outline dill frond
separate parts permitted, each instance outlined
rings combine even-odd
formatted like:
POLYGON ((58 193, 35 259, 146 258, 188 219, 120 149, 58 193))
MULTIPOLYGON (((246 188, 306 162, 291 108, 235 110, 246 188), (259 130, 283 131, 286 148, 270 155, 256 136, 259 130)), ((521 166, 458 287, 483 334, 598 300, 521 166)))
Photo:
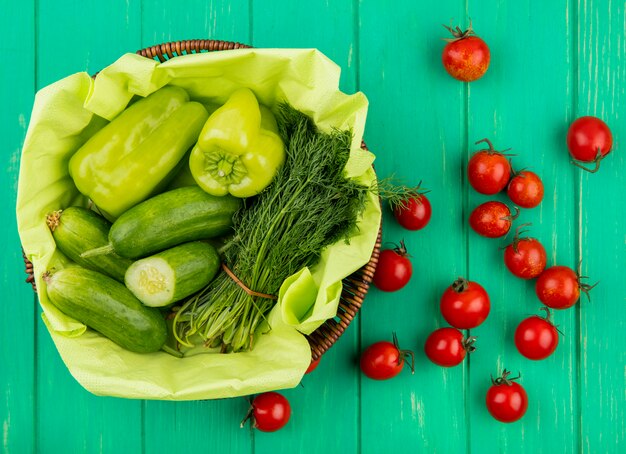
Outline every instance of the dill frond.
MULTIPOLYGON (((246 207, 238 212, 234 220, 235 235, 224 251, 224 259, 236 276, 250 288, 257 292, 276 295, 284 280, 305 266, 311 267, 317 263, 324 248, 340 240, 348 241, 355 229, 359 215, 363 211, 367 194, 372 189, 345 177, 343 171, 350 154, 352 132, 335 130, 329 133, 319 131, 311 119, 285 102, 278 107, 277 120, 286 151, 286 160, 270 185, 253 200, 246 201, 246 207)), ((206 289, 186 300, 174 317, 174 335, 181 344, 191 345, 190 337, 201 335, 206 345, 221 343, 223 351, 242 351, 252 348, 255 332, 276 301, 249 295, 222 272, 206 289)))

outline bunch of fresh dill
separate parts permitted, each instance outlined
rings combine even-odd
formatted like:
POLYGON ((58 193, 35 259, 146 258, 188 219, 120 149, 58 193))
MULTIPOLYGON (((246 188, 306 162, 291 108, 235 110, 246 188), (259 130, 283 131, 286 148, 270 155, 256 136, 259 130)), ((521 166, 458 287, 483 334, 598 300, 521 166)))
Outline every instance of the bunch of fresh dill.
MULTIPOLYGON (((347 241, 355 228, 370 188, 345 177, 343 171, 349 156, 352 137, 351 131, 334 130, 328 133, 318 131, 312 119, 284 102, 278 107, 277 118, 280 134, 285 144, 286 159, 271 185, 236 215, 234 222, 235 235, 224 249, 224 261, 236 277, 252 291, 275 296, 284 280, 305 266, 313 266, 319 259, 324 247, 341 240, 347 241)), ((198 335, 207 346, 221 346, 223 351, 234 352, 251 349, 256 329, 276 302, 271 298, 252 296, 225 273, 221 273, 204 290, 186 300, 176 312, 173 323, 174 336, 180 344, 191 347, 198 335)))

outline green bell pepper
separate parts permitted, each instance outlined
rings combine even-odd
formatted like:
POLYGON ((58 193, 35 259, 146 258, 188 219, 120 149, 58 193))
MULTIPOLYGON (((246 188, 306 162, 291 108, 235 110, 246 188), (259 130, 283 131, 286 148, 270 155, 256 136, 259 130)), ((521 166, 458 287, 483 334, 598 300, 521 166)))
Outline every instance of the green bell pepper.
POLYGON ((89 197, 108 218, 116 218, 128 209, 154 194, 177 169, 177 165, 196 141, 199 133, 208 117, 208 113, 202 104, 189 101, 189 96, 183 88, 167 86, 132 104, 112 121, 93 136, 69 160, 69 171, 78 190, 89 197))
POLYGON ((259 104, 253 92, 245 87, 234 92, 223 106, 219 108, 209 117, 191 154, 189 162, 191 172, 197 184, 209 194, 220 196, 228 194, 242 198, 253 196, 259 193, 270 184, 285 159, 284 146, 278 132, 276 121, 270 110, 259 104))

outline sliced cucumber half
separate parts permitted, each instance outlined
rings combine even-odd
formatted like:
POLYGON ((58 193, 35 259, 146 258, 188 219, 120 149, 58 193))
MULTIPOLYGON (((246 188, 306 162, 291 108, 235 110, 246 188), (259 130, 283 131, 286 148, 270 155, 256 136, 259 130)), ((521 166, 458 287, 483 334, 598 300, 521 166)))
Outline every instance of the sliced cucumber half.
POLYGON ((163 307, 176 302, 196 292, 208 284, 217 273, 220 265, 219 255, 212 245, 202 242, 192 242, 180 245, 134 262, 128 269, 125 275, 125 282, 130 291, 144 304, 151 307, 163 307))

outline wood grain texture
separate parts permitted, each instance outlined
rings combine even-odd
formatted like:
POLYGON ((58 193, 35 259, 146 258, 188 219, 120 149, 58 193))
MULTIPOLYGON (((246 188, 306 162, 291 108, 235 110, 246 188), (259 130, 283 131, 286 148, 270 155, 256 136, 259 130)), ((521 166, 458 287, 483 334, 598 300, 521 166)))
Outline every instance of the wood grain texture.
POLYGON ((406 184, 415 186, 422 180, 433 209, 432 221, 422 231, 410 232, 400 228, 386 205, 383 229, 383 247, 392 248, 392 244, 404 239, 414 265, 413 277, 405 288, 389 294, 373 289, 361 314, 363 348, 379 340, 391 340, 392 331, 396 332, 402 348, 414 350, 416 357, 415 376, 407 370, 390 382, 376 382, 363 377, 361 392, 361 432, 363 452, 388 452, 389 448, 411 447, 428 452, 462 452, 466 448, 467 432, 466 414, 467 367, 444 369, 430 363, 422 350, 429 333, 444 325, 439 309, 439 298, 447 286, 466 270, 463 211, 462 166, 465 121, 463 85, 447 76, 440 63, 441 39, 447 33, 441 24, 464 15, 460 2, 442 1, 435 7, 408 1, 381 4, 375 1, 364 1, 360 3, 361 23, 360 87, 368 96, 370 103, 366 141, 378 157, 375 164, 380 177, 394 176, 406 184), (441 429, 444 425, 450 429, 442 437, 441 429))
MULTIPOLYGON (((36 386, 38 407, 36 436, 39 449, 46 452, 138 452, 142 446, 142 403, 138 401, 96 397, 85 391, 71 376, 61 360, 38 313, 37 317, 36 386)), ((117 2, 109 3, 64 1, 58 2, 39 0, 37 4, 37 89, 65 76, 82 70, 93 74, 116 59, 124 52, 137 48, 140 34, 138 24, 140 5, 136 3, 117 2), (57 54, 60 46, 69 50, 63 54, 63 58, 49 58, 57 54)))
POLYGON ((281 432, 269 434, 238 427, 249 406, 245 398, 190 402, 137 401, 93 396, 79 386, 64 366, 47 332, 24 277, 14 216, 1 228, 8 248, 0 260, 5 298, 0 305, 0 409, 3 453, 66 452, 150 453, 204 451, 272 453, 310 453, 342 451, 348 453, 410 452, 523 453, 620 453, 625 451, 626 354, 623 275, 626 268, 624 139, 626 19, 625 4, 612 0, 503 1, 443 0, 436 2, 353 0, 315 0, 304 5, 286 0, 223 0, 86 2, 37 0, 18 4, 0 0, 0 48, 12 58, 13 70, 0 69, 0 97, 6 101, 0 115, 5 133, 1 206, 13 214, 21 148, 35 90, 76 71, 94 73, 126 52, 173 40, 208 38, 238 41, 261 47, 316 47, 342 68, 341 88, 348 93, 363 90, 370 102, 365 141, 377 156, 376 167, 379 176, 395 175, 409 185, 423 181, 434 209, 430 225, 419 233, 401 230, 387 208, 384 212, 384 245, 404 239, 414 262, 414 277, 406 288, 390 295, 372 288, 357 319, 298 388, 282 391, 292 404, 292 420, 281 432), (527 167, 541 175, 547 191, 540 207, 523 211, 517 223, 532 222, 529 232, 546 246, 549 264, 576 266, 580 259, 591 282, 600 281, 587 302, 584 298, 572 309, 554 314, 563 335, 555 355, 539 363, 526 360, 517 353, 511 336, 520 320, 540 309, 533 282, 518 281, 503 267, 501 247, 508 241, 481 239, 466 226, 470 209, 489 198, 471 191, 465 179, 465 165, 478 139, 489 136, 498 148, 513 147, 515 168, 527 167), (482 283, 492 296, 492 312, 486 322, 476 330, 478 350, 461 366, 445 370, 429 363, 422 350, 429 332, 445 324, 438 307, 441 292, 460 274, 482 283), (446 32, 440 24, 468 25, 468 17, 492 49, 492 64, 485 78, 468 85, 447 76, 439 60, 446 32), (613 130, 616 146, 596 175, 588 175, 571 166, 564 140, 569 121, 586 114, 602 116, 613 130), (520 372, 531 402, 523 421, 507 425, 494 422, 485 409, 484 396, 492 376, 505 368, 520 372), (416 352, 416 373, 406 370, 392 381, 376 382, 361 376, 357 365, 361 350, 376 340, 390 339, 395 330, 402 346, 416 352))
POLYGON ((590 301, 582 298, 577 308, 579 318, 580 390, 579 400, 581 432, 580 447, 582 452, 623 452, 626 448, 626 409, 626 342, 623 335, 626 324, 624 309, 626 298, 624 275, 626 268, 625 163, 623 150, 626 134, 626 93, 626 63, 623 57, 626 41, 626 10, 623 2, 580 1, 576 24, 577 95, 574 107, 576 116, 595 115, 607 122, 612 130, 614 138, 614 151, 605 159, 597 175, 576 170, 576 184, 578 232, 577 243, 578 257, 582 262, 582 274, 590 276, 589 283, 600 282, 592 291, 590 301))
POLYGON ((0 268, 1 287, 3 295, 0 305, 0 408, 1 436, 0 446, 2 452, 32 452, 36 445, 34 437, 36 411, 34 358, 36 337, 35 330, 35 303, 32 291, 24 284, 23 263, 15 217, 15 203, 21 152, 35 91, 35 60, 33 52, 23 52, 24 48, 33 50, 35 34, 35 15, 34 0, 3 5, 0 17, 0 53, 14 57, 15 69, 0 69, 0 97, 3 101, 3 106, 0 110, 0 122, 3 126, 2 159, 3 163, 0 208, 6 216, 0 230, 4 245, 0 268))
MULTIPOLYGON (((545 196, 540 206, 522 211, 514 226, 530 222, 529 234, 541 241, 548 254, 548 266, 559 264, 575 266, 575 197, 573 193, 573 170, 563 152, 564 128, 571 112, 572 70, 568 38, 570 15, 568 1, 517 4, 469 1, 469 11, 478 34, 491 44, 492 64, 486 76, 469 87, 468 131, 470 144, 487 136, 501 149, 512 147, 514 169, 529 168, 544 180, 545 196), (524 30, 522 39, 507 39, 513 29, 524 30), (553 38, 547 42, 545 34, 525 31, 549 29, 553 38), (472 12, 478 7, 481 15, 472 12)), ((541 305, 535 294, 533 281, 518 280, 504 267, 502 247, 511 242, 513 231, 504 239, 484 239, 471 230, 469 234, 469 264, 470 278, 482 284, 490 294, 493 309, 486 322, 470 332, 478 337, 477 350, 470 358, 470 377, 471 451, 476 452, 574 452, 577 447, 578 432, 576 411, 577 381, 577 339, 575 310, 555 313, 555 320, 564 334, 556 352, 544 361, 532 361, 520 356, 513 342, 514 332, 520 321, 532 314, 537 314, 541 305), (492 374, 495 378, 505 368, 523 376, 520 381, 529 395, 529 409, 523 419, 513 424, 498 424, 485 410, 485 397, 492 374)), ((468 211, 487 200, 496 199, 512 205, 505 193, 489 198, 470 189, 468 211)))

